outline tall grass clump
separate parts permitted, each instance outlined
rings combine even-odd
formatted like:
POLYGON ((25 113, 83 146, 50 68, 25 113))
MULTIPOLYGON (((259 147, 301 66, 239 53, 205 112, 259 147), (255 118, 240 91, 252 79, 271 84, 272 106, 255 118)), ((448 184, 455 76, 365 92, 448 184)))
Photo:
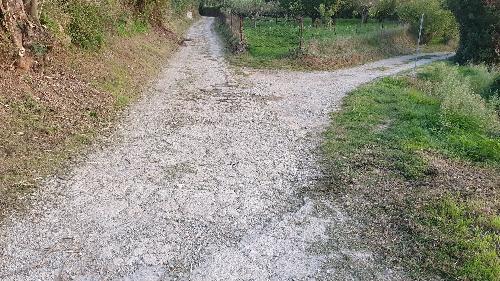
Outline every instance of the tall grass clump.
POLYGON ((444 147, 453 155, 476 161, 489 161, 500 164, 500 123, 499 116, 495 109, 496 106, 493 99, 484 97, 484 93, 489 92, 495 81, 497 73, 482 66, 459 67, 445 63, 437 63, 423 70, 419 75, 428 83, 422 83, 421 87, 440 100, 440 108, 439 119, 441 125, 438 134, 444 147))
POLYGON ((450 71, 443 77, 444 79, 437 87, 436 92, 442 100, 441 107, 443 125, 449 129, 474 130, 478 130, 483 132, 496 133, 500 128, 500 123, 496 113, 478 93, 474 91, 474 84, 473 79, 462 78, 458 71, 450 71))

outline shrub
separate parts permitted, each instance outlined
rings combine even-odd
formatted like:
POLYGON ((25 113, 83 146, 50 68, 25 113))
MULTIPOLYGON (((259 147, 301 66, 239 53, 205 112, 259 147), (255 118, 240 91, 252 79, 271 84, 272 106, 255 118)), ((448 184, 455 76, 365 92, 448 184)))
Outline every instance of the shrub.
POLYGON ((92 49, 99 48, 102 46, 104 39, 104 18, 100 7, 95 4, 89 3, 82 1, 74 1, 69 4, 69 13, 71 17, 69 25, 69 33, 72 43, 86 49, 92 49))
POLYGON ((116 24, 116 30, 119 35, 124 37, 131 36, 136 34, 140 34, 147 33, 150 29, 149 23, 145 18, 138 16, 134 16, 123 14, 118 20, 116 24))
MULTIPOLYGON (((455 129, 485 132, 497 132, 500 128, 500 122, 496 113, 485 101, 479 94, 474 92, 474 86, 479 87, 472 82, 480 80, 462 76, 456 68, 451 68, 447 67, 448 73, 444 75, 443 80, 437 84, 434 93, 438 95, 442 100, 441 107, 442 122, 444 126, 449 129, 455 129)), ((446 67, 444 64, 441 64, 442 69, 446 67)))
POLYGON ((466 87, 465 91, 468 91, 483 98, 483 102, 487 102, 487 106, 495 110, 500 114, 500 74, 496 69, 491 69, 484 65, 456 66, 452 66, 448 63, 436 63, 425 68, 425 71, 419 73, 419 76, 427 81, 427 87, 433 89, 434 94, 435 93, 442 91, 441 95, 443 96, 447 94, 449 90, 445 88, 448 87, 452 88, 456 86, 451 85, 443 86, 444 80, 449 80, 448 84, 454 83, 460 85, 457 87, 466 87), (463 82, 457 81, 457 79, 463 82))
POLYGON ((420 24, 420 19, 423 13, 424 15, 423 38, 422 37, 424 43, 432 42, 435 43, 446 43, 458 37, 458 25, 451 11, 443 8, 440 0, 410 0, 401 2, 397 9, 398 15, 402 21, 410 25, 410 30, 416 37, 418 35, 420 24))
POLYGON ((448 5, 453 12, 459 24, 460 32, 460 42, 456 57, 456 61, 463 64, 469 62, 477 63, 482 62, 491 64, 500 63, 500 40, 499 36, 500 32, 500 6, 497 1, 471 0, 447 0, 448 5))

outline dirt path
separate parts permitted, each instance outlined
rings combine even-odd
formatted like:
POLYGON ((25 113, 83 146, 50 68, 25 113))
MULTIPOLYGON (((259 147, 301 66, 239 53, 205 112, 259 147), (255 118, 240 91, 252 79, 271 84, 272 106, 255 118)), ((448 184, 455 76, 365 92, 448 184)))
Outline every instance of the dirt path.
MULTIPOLYGON (((7 280, 331 280, 408 280, 401 269, 387 267, 379 258, 360 243, 357 222, 328 200, 314 195, 315 183, 321 176, 317 153, 321 133, 328 124, 328 113, 338 105, 345 94, 361 84, 382 76, 394 74, 412 67, 411 57, 400 57, 338 72, 296 73, 269 71, 232 70, 224 61, 221 46, 212 29, 212 19, 203 19, 192 27, 188 36, 193 39, 171 61, 149 95, 131 108, 113 135, 71 168, 67 174, 48 178, 33 199, 34 205, 27 214, 12 214, 0 229, 0 280, 7 280)), ((431 57, 417 62, 422 64, 441 57, 431 57)))

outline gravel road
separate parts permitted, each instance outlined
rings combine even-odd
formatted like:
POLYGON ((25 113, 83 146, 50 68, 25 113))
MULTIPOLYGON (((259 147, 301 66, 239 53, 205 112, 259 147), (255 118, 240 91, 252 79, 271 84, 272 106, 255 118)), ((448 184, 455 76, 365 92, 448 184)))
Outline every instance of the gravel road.
MULTIPOLYGON (((0 280, 409 280, 403 269, 388 266, 374 252, 368 251, 359 238, 359 223, 330 201, 314 194, 314 188, 321 177, 318 152, 321 136, 329 121, 328 113, 338 107, 344 95, 358 86, 377 78, 395 74, 413 67, 412 56, 399 57, 341 71, 308 73, 277 71, 262 71, 233 68, 224 61, 222 46, 213 30, 213 19, 203 18, 190 29, 188 36, 191 40, 170 61, 159 78, 142 100, 131 106, 114 132, 69 168, 67 173, 47 178, 30 200, 35 203, 26 213, 12 213, 0 227, 0 280)), ((444 58, 447 54, 437 54, 418 59, 418 65, 444 58)))

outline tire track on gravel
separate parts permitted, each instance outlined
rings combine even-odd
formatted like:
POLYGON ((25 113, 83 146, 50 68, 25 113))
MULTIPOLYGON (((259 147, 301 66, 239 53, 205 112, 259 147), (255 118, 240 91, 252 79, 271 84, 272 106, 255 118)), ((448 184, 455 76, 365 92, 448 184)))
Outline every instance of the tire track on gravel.
MULTIPOLYGON (((174 56, 159 79, 142 100, 130 108, 114 133, 69 170, 67 174, 47 178, 32 199, 33 205, 27 213, 10 215, 0 229, 0 280, 335 280, 409 280, 402 270, 388 267, 374 254, 364 249, 357 236, 358 223, 326 199, 305 191, 312 190, 321 175, 316 150, 321 140, 320 134, 328 124, 328 112, 339 106, 343 95, 361 84, 412 68, 411 56, 389 59, 363 66, 334 72, 316 72, 310 73, 244 70, 242 74, 236 74, 224 61, 222 47, 212 28, 213 19, 203 18, 190 29, 188 36, 193 39, 174 56)), ((446 53, 417 61, 421 64, 444 58, 446 53)))

